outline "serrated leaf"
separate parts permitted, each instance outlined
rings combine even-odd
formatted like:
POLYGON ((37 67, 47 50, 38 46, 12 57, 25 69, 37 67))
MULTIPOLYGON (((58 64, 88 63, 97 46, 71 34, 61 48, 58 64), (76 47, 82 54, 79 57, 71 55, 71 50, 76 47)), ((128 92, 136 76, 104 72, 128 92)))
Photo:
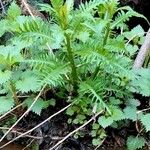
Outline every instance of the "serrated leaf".
POLYGON ((136 113, 137 111, 136 107, 127 106, 123 111, 124 111, 125 117, 128 119, 132 119, 130 120, 136 121, 137 119, 137 114, 136 113))
MULTIPOLYGON (((42 100, 44 99, 39 98, 31 109, 33 112, 39 115, 41 114, 42 109, 43 109, 47 108, 50 104, 50 100, 46 101, 42 100)), ((25 100, 25 105, 28 107, 30 107, 34 100, 34 99, 29 98, 25 100)))
POLYGON ((12 20, 21 15, 21 10, 19 6, 14 2, 12 2, 12 3, 9 7, 7 14, 7 17, 12 20))
POLYGON ((135 73, 136 77, 132 80, 131 85, 132 85, 131 90, 133 92, 139 93, 143 95, 144 96, 150 96, 150 69, 148 68, 149 69, 145 68, 143 68, 141 69, 136 71, 135 73))
POLYGON ((96 146, 101 145, 102 141, 99 139, 93 139, 92 142, 93 145, 96 146))
POLYGON ((91 136, 94 137, 96 137, 97 133, 97 130, 92 130, 91 132, 91 136))
POLYGON ((21 80, 16 82, 16 88, 23 93, 26 93, 30 91, 36 91, 37 90, 39 86, 37 82, 36 78, 32 77, 28 78, 25 78, 27 79, 21 80))
POLYGON ((124 35, 128 40, 130 40, 137 36, 140 37, 140 36, 144 36, 145 32, 141 26, 139 25, 137 25, 137 26, 133 28, 130 32, 125 32, 124 35))
POLYGON ((0 37, 6 32, 8 24, 8 21, 6 20, 1 20, 0 23, 0 30, 1 28, 0 33, 0 37))
POLYGON ((0 48, 0 54, 1 58, 0 59, 0 63, 4 64, 8 65, 7 64, 11 65, 16 62, 18 62, 22 60, 22 57, 20 53, 21 49, 21 48, 15 45, 16 46, 9 45, 5 46, 1 45, 0 48))
POLYGON ((54 99, 49 99, 51 100, 47 100, 49 101, 49 105, 51 106, 55 106, 56 104, 56 100, 54 99))
POLYGON ((66 114, 70 116, 72 116, 74 113, 75 111, 71 108, 73 107, 71 107, 67 109, 66 114))
POLYGON ((135 107, 140 106, 140 101, 136 99, 128 99, 126 103, 128 106, 132 106, 135 107))
POLYGON ((142 137, 138 137, 130 136, 129 138, 128 136, 127 142, 127 146, 128 150, 136 150, 142 148, 145 144, 145 139, 142 137))
POLYGON ((26 71, 22 76, 22 78, 16 82, 16 89, 22 92, 22 93, 26 93, 32 91, 34 92, 40 89, 41 86, 39 81, 37 77, 38 76, 35 76, 32 72, 28 71, 26 71))
POLYGON ((4 84, 5 82, 9 81, 10 77, 11 79, 11 74, 12 72, 8 70, 2 71, 0 69, 0 84, 4 84))
POLYGON ((80 122, 77 118, 73 120, 74 125, 75 124, 78 124, 80 122))
POLYGON ((105 128, 109 126, 113 123, 113 119, 111 117, 107 117, 107 119, 105 116, 101 116, 100 118, 99 116, 98 123, 104 128, 105 128))
POLYGON ((0 48, 0 55, 4 56, 6 60, 8 57, 15 57, 19 55, 21 50, 22 49, 20 49, 16 46, 9 45, 5 46, 1 45, 0 48))
POLYGON ((67 11, 68 13, 73 9, 74 1, 75 0, 66 0, 67 11))
POLYGON ((90 35, 89 32, 80 32, 80 33, 78 36, 77 34, 77 38, 83 42, 84 43, 87 41, 90 35))
POLYGON ((79 114, 76 116, 78 119, 78 120, 82 121, 87 118, 84 116, 86 115, 79 114))
POLYGON ((105 47, 108 50, 112 52, 117 52, 117 51, 125 51, 125 44, 124 44, 124 40, 122 40, 120 37, 119 38, 112 39, 107 44, 105 47), (115 42, 116 42, 116 43, 115 42), (114 44, 115 43, 115 44, 114 44))
POLYGON ((136 45, 127 44, 129 45, 126 46, 126 50, 129 52, 131 56, 135 54, 135 52, 140 48, 136 45))
POLYGON ((124 114, 121 110, 122 109, 114 108, 113 107, 112 115, 111 116, 114 121, 117 121, 125 119, 125 115, 124 114))
POLYGON ((63 4, 63 0, 51 0, 52 6, 57 9, 61 7, 63 4))
POLYGON ((115 105, 123 104, 122 103, 120 99, 118 99, 114 98, 116 97, 111 97, 109 98, 110 104, 115 105))
POLYGON ((64 39, 64 35, 60 27, 56 25, 55 25, 51 27, 51 30, 53 30, 52 35, 51 34, 52 40, 50 42, 51 48, 54 49, 59 49, 60 48, 62 43, 64 39))
POLYGON ((150 113, 147 114, 142 116, 141 118, 141 122, 144 126, 145 127, 147 132, 150 131, 150 113))
POLYGON ((99 124, 95 123, 92 125, 92 129, 96 130, 99 129, 100 125, 99 127, 99 124))
POLYGON ((14 100, 10 97, 11 98, 7 97, 2 97, 1 95, 0 100, 0 115, 3 114, 11 109, 14 105, 14 100))

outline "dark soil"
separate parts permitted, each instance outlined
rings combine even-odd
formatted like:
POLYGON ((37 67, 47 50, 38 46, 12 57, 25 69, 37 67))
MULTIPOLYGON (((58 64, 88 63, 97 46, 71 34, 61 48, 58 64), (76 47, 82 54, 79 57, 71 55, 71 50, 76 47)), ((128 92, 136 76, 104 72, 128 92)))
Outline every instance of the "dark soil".
MULTIPOLYGON (((47 150, 51 147, 53 146, 66 135, 76 128, 76 126, 72 126, 67 124, 67 116, 63 113, 44 124, 32 133, 31 135, 39 137, 44 137, 41 139, 35 141, 40 145, 40 150, 47 150)), ((94 150, 94 148, 91 143, 91 138, 89 134, 90 133, 88 125, 87 127, 81 130, 85 135, 84 138, 74 139, 76 138, 72 137, 68 138, 62 145, 61 144, 57 150, 94 150)), ((127 129, 114 131, 111 129, 109 129, 108 134, 108 138, 104 141, 103 146, 98 149, 99 150, 114 150, 118 149, 123 150, 123 146, 125 145, 125 141, 128 130, 127 129)), ((48 109, 42 112, 41 117, 33 113, 29 113, 27 117, 25 117, 14 129, 20 132, 24 132, 40 123, 41 122, 57 111, 57 107, 55 111, 52 111, 53 108, 49 107, 48 109)), ((12 150, 12 146, 16 148, 14 150, 22 150, 22 146, 19 145, 26 145, 30 143, 32 139, 26 138, 21 138, 15 142, 16 146, 12 145, 12 144, 4 149, 5 150, 12 150)), ((10 139, 16 137, 17 135, 10 133, 9 136, 10 139)), ((58 108, 61 109, 61 108, 62 107, 58 108)))

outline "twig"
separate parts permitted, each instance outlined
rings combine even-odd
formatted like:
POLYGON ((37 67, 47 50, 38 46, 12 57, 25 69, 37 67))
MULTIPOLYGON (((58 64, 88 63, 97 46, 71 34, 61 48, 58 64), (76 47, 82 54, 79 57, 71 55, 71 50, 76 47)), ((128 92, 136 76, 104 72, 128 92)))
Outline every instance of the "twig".
POLYGON ((85 123, 73 131, 71 132, 67 135, 61 140, 51 148, 48 150, 52 150, 55 149, 67 139, 75 133, 87 125, 92 121, 96 119, 95 118, 103 112, 103 110, 101 111, 96 114, 89 120, 85 123))
MULTIPOLYGON (((53 136, 46 135, 44 136, 34 136, 26 134, 24 137, 30 137, 28 138, 38 139, 36 140, 40 139, 38 140, 48 137, 52 140, 60 140, 64 138, 65 137, 53 136)), ((22 134, 25 134, 21 132, 14 129, 10 132, 19 134, 21 135, 22 134)), ((10 128, 6 127, 0 127, 0 130, 7 130, 10 128)))
POLYGON ((23 9, 24 10, 24 14, 27 13, 32 16, 32 17, 34 20, 36 15, 37 16, 43 19, 44 21, 46 19, 44 15, 36 9, 29 4, 28 5, 27 0, 18 0, 21 4, 23 8, 24 6, 25 10, 23 9))
POLYGON ((47 42, 46 45, 48 47, 50 54, 54 55, 53 52, 53 51, 49 44, 47 42))
POLYGON ((23 103, 20 104, 10 110, 4 114, 5 115, 0 116, 0 120, 10 113, 23 105, 23 103))
POLYGON ((74 101, 74 102, 68 105, 54 114, 49 117, 45 120, 33 128, 29 130, 15 138, 1 146, 0 149, 1 149, 13 142, 18 139, 26 135, 27 134, 31 133, 33 131, 41 126, 45 123, 50 120, 54 117, 56 116, 67 109, 77 101, 74 101))
POLYGON ((94 150, 96 150, 102 145, 106 138, 105 137, 102 141, 94 150))
POLYGON ((46 83, 40 91, 36 98, 34 100, 30 107, 26 110, 22 116, 12 125, 8 131, 4 134, 0 140, 0 142, 4 139, 9 132, 20 122, 20 119, 21 121, 23 117, 29 113, 32 108, 39 98, 43 91, 46 85, 46 83))
POLYGON ((60 145, 54 150, 60 150, 62 147, 62 145, 60 145))
POLYGON ((22 0, 22 2, 25 7, 29 13, 31 15, 34 20, 35 18, 35 17, 32 12, 30 8, 29 7, 29 6, 26 1, 27 0, 22 0))
POLYGON ((0 1, 0 3, 2 10, 3 13, 6 14, 6 12, 3 4, 1 0, 0 1))
MULTIPOLYGON (((25 137, 27 137, 35 139, 43 139, 43 137, 35 136, 29 135, 25 135, 25 137)), ((10 131, 10 132, 19 134, 20 135, 24 133, 14 130, 10 131)), ((4 127, 0 127, 0 130, 9 130, 11 128, 4 127)))
POLYGON ((20 95, 16 97, 21 98, 27 98, 31 96, 24 95, 20 95))
POLYGON ((138 114, 142 112, 150 110, 150 107, 142 110, 137 111, 137 115, 138 114))
POLYGON ((150 29, 149 29, 146 35, 145 40, 142 46, 141 47, 139 52, 134 62, 133 69, 136 69, 141 68, 144 62, 144 61, 150 50, 150 29))
POLYGON ((33 138, 27 146, 26 144, 26 148, 25 146, 22 150, 24 150, 30 146, 34 141, 34 140, 33 138))
POLYGON ((139 33, 133 36, 129 39, 125 45, 126 48, 130 42, 136 37, 144 34, 144 35, 148 33, 146 32, 142 33, 144 32, 140 33, 139 33))
MULTIPOLYGON (((138 133, 139 132, 140 132, 138 124, 138 120, 136 120, 135 123, 135 127, 138 133)), ((137 116, 138 116, 138 115, 137 114, 137 116)))

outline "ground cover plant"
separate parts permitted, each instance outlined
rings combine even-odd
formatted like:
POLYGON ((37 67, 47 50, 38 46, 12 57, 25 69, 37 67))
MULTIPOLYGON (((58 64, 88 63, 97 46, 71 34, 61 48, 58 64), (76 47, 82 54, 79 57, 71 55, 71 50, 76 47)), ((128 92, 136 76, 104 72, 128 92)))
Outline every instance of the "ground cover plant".
MULTIPOLYGON (((90 0, 89 2, 81 3, 79 8, 74 9, 74 0, 51 0, 51 4, 39 4, 40 10, 48 13, 50 17, 47 20, 33 15, 29 16, 22 15, 21 10, 18 5, 14 2, 8 8, 7 14, 0 22, 0 36, 4 39, 0 47, 0 114, 2 118, 6 113, 19 105, 21 108, 15 109, 19 112, 26 112, 22 115, 17 115, 2 122, 0 126, 5 126, 9 119, 8 128, 11 129, 4 133, 0 141, 2 141, 15 125, 30 111, 40 115, 43 109, 48 109, 49 106, 54 106, 58 100, 64 100, 68 103, 71 104, 66 111, 68 118, 68 124, 78 126, 86 124, 91 117, 95 119, 91 124, 89 133, 92 138, 92 144, 95 146, 101 146, 107 137, 107 129, 129 127, 131 122, 136 126, 137 132, 133 135, 128 135, 126 148, 129 150, 134 150, 142 148, 147 144, 149 138, 147 132, 150 132, 150 121, 149 104, 144 108, 140 107, 142 102, 134 95, 139 94, 145 97, 150 97, 150 81, 149 56, 145 62, 145 68, 137 69, 132 68, 135 56, 144 39, 145 32, 141 26, 139 25, 129 30, 127 23, 131 17, 140 17, 149 24, 146 18, 142 15, 136 12, 128 6, 120 7, 118 0, 90 0), (47 91, 51 92, 56 96, 49 99, 45 96, 47 91)), ((77 138, 83 136, 78 129, 74 136, 77 138)), ((57 148, 55 146, 49 149, 57 148)))

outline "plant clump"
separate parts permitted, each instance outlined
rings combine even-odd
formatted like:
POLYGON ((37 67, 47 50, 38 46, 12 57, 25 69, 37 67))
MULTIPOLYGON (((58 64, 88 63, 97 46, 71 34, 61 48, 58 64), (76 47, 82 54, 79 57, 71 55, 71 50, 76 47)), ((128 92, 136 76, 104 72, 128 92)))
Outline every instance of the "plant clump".
MULTIPOLYGON (((140 109, 141 102, 135 98, 135 93, 148 97, 150 96, 150 76, 149 78, 150 68, 144 68, 137 70, 132 69, 135 56, 144 38, 145 32, 141 26, 139 25, 130 30, 126 22, 132 17, 139 17, 147 21, 144 16, 136 12, 128 6, 120 7, 119 0, 90 0, 89 2, 81 3, 78 8, 74 9, 74 0, 51 0, 51 5, 47 4, 39 4, 40 10, 48 13, 50 18, 44 21, 41 17, 26 16, 21 14, 21 9, 14 1, 10 6, 5 17, 0 22, 0 36, 3 37, 9 34, 9 37, 0 48, 0 115, 3 115, 16 106, 22 103, 22 109, 29 109, 40 116, 42 109, 48 109, 49 105, 54 106, 58 99, 48 99, 43 94, 49 90, 56 91, 57 98, 66 100, 66 103, 73 103, 66 111, 68 118, 68 124, 82 125, 98 112, 102 112, 91 125, 91 130, 90 134, 94 146, 100 146, 107 137, 107 128, 112 128, 116 129, 122 127, 123 124, 128 124, 133 121, 140 129, 136 135, 130 135, 127 139, 127 149, 134 150, 144 147, 147 142, 142 133, 150 132, 150 114, 147 107, 144 111, 140 109), (37 98, 38 92, 40 94, 37 98)), ((73 135, 80 138, 80 133, 73 135)))

